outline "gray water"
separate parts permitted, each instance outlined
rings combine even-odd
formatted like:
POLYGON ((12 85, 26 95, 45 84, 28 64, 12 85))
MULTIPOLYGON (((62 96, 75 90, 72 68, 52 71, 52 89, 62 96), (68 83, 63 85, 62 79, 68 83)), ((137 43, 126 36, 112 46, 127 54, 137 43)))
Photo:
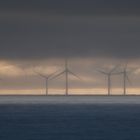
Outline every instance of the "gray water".
POLYGON ((140 104, 140 96, 84 96, 75 96, 77 95, 71 96, 63 96, 57 95, 59 96, 0 96, 0 104, 140 104))
POLYGON ((13 103, 9 104, 5 103, 0 105, 0 140, 140 140, 140 104, 122 104, 118 103, 106 104, 101 103, 99 104, 93 103, 95 104, 67 104, 63 103, 59 104, 55 103, 56 104, 32 104, 27 103, 17 104, 13 103))

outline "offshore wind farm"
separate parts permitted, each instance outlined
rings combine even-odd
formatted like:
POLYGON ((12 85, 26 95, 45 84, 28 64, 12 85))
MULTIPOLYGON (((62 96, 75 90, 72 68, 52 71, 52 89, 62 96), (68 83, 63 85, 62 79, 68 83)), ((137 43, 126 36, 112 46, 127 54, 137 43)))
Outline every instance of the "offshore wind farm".
MULTIPOLYGON (((127 94, 127 82, 129 85, 133 85, 132 84, 131 80, 128 75, 129 74, 135 73, 139 68, 138 67, 134 69, 128 67, 126 63, 124 68, 123 66, 122 68, 121 64, 117 65, 111 65, 111 68, 107 70, 102 69, 97 67, 92 67, 91 71, 95 71, 95 75, 99 75, 105 78, 105 81, 103 82, 99 79, 97 80, 101 81, 104 86, 104 89, 102 86, 101 89, 103 89, 102 93, 96 93, 96 87, 84 88, 83 89, 84 85, 86 87, 89 83, 83 76, 84 74, 88 74, 87 73, 83 71, 84 73, 82 76, 81 73, 79 77, 78 73, 79 69, 77 68, 76 67, 77 73, 76 75, 74 71, 74 66, 72 72, 69 67, 69 63, 68 59, 64 59, 66 60, 62 61, 64 66, 64 70, 63 67, 63 66, 57 68, 57 66, 54 71, 56 72, 52 72, 51 68, 48 67, 50 66, 44 67, 44 66, 40 69, 38 69, 33 67, 29 68, 32 69, 30 75, 33 74, 32 78, 36 78, 37 81, 42 79, 42 83, 43 81, 45 82, 41 85, 44 85, 43 92, 41 93, 35 94, 40 90, 34 90, 35 93, 29 93, 30 96, 31 95, 67 95, 108 95, 138 95, 134 93, 129 93, 127 94), (120 90, 120 94, 119 91, 116 94, 112 93, 112 88, 113 90, 115 89, 114 84, 114 82, 117 77, 119 77, 117 80, 119 79, 120 84, 121 83, 120 87, 116 87, 120 90), (63 83, 63 89, 57 91, 58 88, 59 90, 59 87, 54 87, 53 84, 55 85, 59 85, 59 83, 63 83), (78 82, 79 86, 79 88, 75 87, 73 90, 73 86, 72 88, 71 83, 73 83, 76 85, 78 82), (50 90, 52 90, 52 85, 54 89, 56 89, 54 93, 52 94, 52 92, 49 92, 49 87, 50 85, 50 90), (113 77, 116 77, 113 82, 112 79, 113 77), (123 90, 123 93, 121 93, 121 86, 123 90), (47 73, 47 69, 50 69, 49 73, 48 71, 47 73), (77 83, 75 84, 76 81, 77 83), (75 92, 78 91, 77 93, 75 92)), ((23 81, 30 84, 27 79, 24 78, 29 76, 25 69, 23 71, 25 74, 23 79, 25 80, 23 81)), ((94 81, 94 84, 96 84, 96 86, 100 86, 100 82, 96 83, 96 81, 94 81)), ((91 77, 89 78, 94 79, 94 75, 91 77)), ((16 94, 13 93, 13 95, 18 95, 18 93, 16 94)), ((20 95, 24 95, 24 93, 23 91, 23 94, 19 94, 20 95)), ((3 81, 4 80, 1 80, 1 84, 3 81)), ((134 82, 135 78, 134 80, 133 78, 133 84, 134 82)), ((9 94, 7 93, 7 95, 11 95, 9 94)), ((75 64, 78 65, 78 63, 75 64)), ((25 68, 28 69, 28 67, 25 68)), ((25 94, 25 95, 29 95, 27 94, 25 94)), ((0 94, 3 95, 5 94, 0 94)))
POLYGON ((140 140, 140 48, 140 0, 0 0, 0 140, 140 140))
MULTIPOLYGON (((93 81, 96 86, 93 85, 93 88, 92 86, 87 88, 85 87, 89 84, 91 84, 91 82, 89 83, 83 75, 85 75, 85 74, 88 75, 89 74, 83 71, 83 74, 78 74, 79 68, 78 70, 78 66, 77 67, 76 69, 77 71, 75 75, 74 68, 73 66, 72 70, 73 68, 72 72, 69 67, 69 63, 68 59, 63 59, 63 66, 59 67, 55 67, 55 70, 52 72, 51 68, 44 66, 40 68, 40 66, 35 68, 32 66, 28 69, 31 69, 30 73, 27 73, 28 67, 26 67, 27 70, 24 69, 23 72, 25 73, 23 76, 24 82, 29 83, 28 87, 28 89, 30 84, 27 78, 28 77, 32 74, 32 79, 36 77, 36 81, 43 79, 42 80, 42 85, 44 85, 44 88, 42 88, 42 92, 36 89, 31 93, 24 94, 24 89, 23 92, 18 94, 18 91, 20 92, 20 90, 18 90, 14 93, 10 94, 7 93, 6 95, 53 95, 98 95, 109 95, 107 96, 114 95, 139 95, 138 93, 132 92, 127 93, 127 88, 130 84, 130 86, 134 85, 135 80, 133 77, 133 83, 131 80, 128 75, 131 74, 131 75, 136 72, 139 68, 140 67, 129 68, 127 63, 124 63, 124 67, 121 63, 119 64, 114 64, 110 66, 112 67, 106 70, 104 69, 106 68, 100 68, 97 66, 92 67, 91 71, 95 72, 94 73, 93 77, 91 74, 90 79, 95 79, 94 75, 98 75, 101 79, 97 79, 102 82, 100 83, 96 83, 96 81, 93 81), (113 83, 117 81, 117 83, 121 83, 119 86, 115 87, 113 83), (59 84, 61 83, 61 90, 58 90, 60 87, 56 86, 59 85, 59 84), (115 93, 111 91, 113 91, 117 89, 120 89, 115 93), (70 85, 74 83, 74 85, 79 85, 74 87, 70 85), (103 83, 102 79, 101 76, 105 79, 103 83), (100 84, 104 85, 102 86, 104 87, 100 87, 100 84), (98 89, 97 91, 96 87, 97 85, 98 89), (115 79, 112 81, 113 77, 115 79), (49 69, 49 72, 46 70, 49 69), (63 84, 63 89, 62 86, 62 82, 63 84), (52 90, 54 90, 53 94, 52 90), (64 70, 63 68, 64 65, 64 70), (54 84, 55 86, 52 85, 54 84), (103 92, 98 92, 101 91, 103 92)), ((3 83, 3 80, 1 80, 1 83, 3 83)), ((78 64, 77 62, 76 65, 79 65, 78 64)), ((89 66, 90 68, 90 64, 89 62, 89 66)), ((108 66, 106 65, 106 67, 110 67, 108 66)), ((85 66, 85 70, 86 72, 86 68, 85 66)), ((26 92, 26 88, 25 86, 25 90, 26 92)), ((11 86, 13 83, 12 81, 11 86)), ((19 69, 21 69, 20 66, 19 69)), ((19 80, 22 81, 22 79, 19 80)), ((16 90, 17 89, 13 90, 16 91, 16 90)), ((71 65, 72 67, 72 62, 71 65)), ((3 95, 5 94, 0 94, 3 95)))

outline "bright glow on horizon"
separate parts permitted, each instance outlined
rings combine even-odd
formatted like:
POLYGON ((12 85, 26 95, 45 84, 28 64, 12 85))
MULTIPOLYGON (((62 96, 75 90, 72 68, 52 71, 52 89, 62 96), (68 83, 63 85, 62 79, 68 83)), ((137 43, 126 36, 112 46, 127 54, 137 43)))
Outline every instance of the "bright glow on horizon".
MULTIPOLYGON (((30 89, 24 90, 18 89, 20 90, 0 90, 0 95, 45 95, 45 89, 30 89)), ((69 95, 107 95, 107 90, 103 88, 97 88, 95 89, 70 89, 69 91, 69 95)), ((65 89, 50 89, 49 91, 49 95, 65 95, 65 89)), ((130 88, 128 89, 127 90, 127 95, 140 95, 140 88, 130 88)), ((113 89, 111 93, 111 95, 123 95, 123 90, 118 88, 114 89, 113 89)))
MULTIPOLYGON (((0 86, 0 95, 4 94, 29 95, 44 95, 45 93, 45 79, 39 76, 35 73, 34 74, 34 69, 37 71, 41 72, 42 74, 47 75, 54 72, 58 70, 60 72, 65 69, 64 68, 64 60, 60 59, 56 60, 57 59, 51 60, 35 61, 31 61, 31 60, 27 62, 23 61, 12 61, 14 62, 6 61, 0 61, 0 79, 1 77, 0 86)), ((107 77, 96 71, 96 68, 103 68, 103 70, 107 71, 115 65, 118 64, 117 60, 110 60, 106 59, 105 62, 103 60, 99 59, 94 59, 90 58, 86 59, 78 58, 80 59, 71 59, 68 64, 68 68, 74 73, 79 76, 83 80, 80 80, 72 76, 69 76, 69 94, 73 95, 78 94, 99 94, 99 95, 103 94, 103 95, 107 94, 107 77)), ((140 70, 139 71, 138 65, 139 61, 133 61, 133 63, 130 63, 129 66, 130 70, 133 69, 138 68, 134 72, 129 75, 132 82, 131 86, 128 82, 127 85, 127 94, 140 94, 139 82, 140 80, 139 74, 140 70)), ((49 92, 50 95, 59 94, 65 94, 65 75, 62 75, 62 76, 56 79, 52 80, 50 80, 48 84, 49 92)), ((120 94, 120 96, 123 92, 123 81, 122 76, 113 76, 111 80, 112 80, 112 86, 111 84, 112 89, 111 93, 114 94, 120 94)))

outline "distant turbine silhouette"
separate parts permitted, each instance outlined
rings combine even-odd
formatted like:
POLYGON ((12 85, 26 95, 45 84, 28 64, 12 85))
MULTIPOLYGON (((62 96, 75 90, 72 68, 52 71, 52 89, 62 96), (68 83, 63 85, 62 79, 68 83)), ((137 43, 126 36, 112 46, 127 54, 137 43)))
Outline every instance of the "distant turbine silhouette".
POLYGON ((48 81, 53 79, 52 75, 53 76, 56 72, 52 73, 48 75, 47 76, 38 72, 34 71, 37 75, 45 79, 46 85, 46 95, 48 95, 48 81))
POLYGON ((123 71, 116 73, 117 74, 122 74, 123 76, 123 95, 126 95, 126 88, 127 80, 131 85, 131 82, 128 75, 129 71, 127 71, 128 67, 127 62, 123 70, 123 71))
POLYGON ((79 79, 81 78, 79 77, 68 69, 68 63, 66 58, 65 63, 65 67, 64 71, 63 71, 60 73, 54 76, 53 78, 59 77, 60 75, 65 74, 65 83, 66 81, 65 86, 65 95, 66 95, 70 94, 68 92, 69 88, 68 77, 69 74, 73 75, 73 76, 78 78, 79 79))
POLYGON ((100 70, 96 70, 102 74, 106 75, 108 79, 108 95, 110 95, 111 91, 111 76, 116 73, 113 72, 117 69, 118 66, 116 66, 108 72, 107 72, 100 70))

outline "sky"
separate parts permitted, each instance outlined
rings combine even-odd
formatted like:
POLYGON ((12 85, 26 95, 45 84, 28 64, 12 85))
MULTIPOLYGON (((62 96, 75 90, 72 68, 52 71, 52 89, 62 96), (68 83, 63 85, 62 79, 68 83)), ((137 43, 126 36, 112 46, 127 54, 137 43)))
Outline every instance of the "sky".
MULTIPOLYGON (((106 77, 98 72, 97 69, 101 69, 105 71, 110 71, 114 66, 119 65, 118 71, 122 70, 126 62, 128 63, 128 71, 136 70, 129 74, 132 84, 127 83, 128 88, 130 93, 140 93, 140 66, 139 62, 140 58, 140 38, 139 40, 140 32, 140 1, 136 0, 135 1, 129 0, 88 0, 23 0, 25 1, 17 0, 1 0, 0 4, 0 75, 1 79, 0 84, 0 94, 44 94, 44 79, 43 79, 35 74, 34 70, 44 74, 49 74, 58 70, 62 71, 64 68, 64 58, 68 59, 69 68, 75 73, 81 77, 81 81, 71 76, 70 77, 70 85, 71 93, 106 93, 106 77)), ((57 93, 64 93, 64 84, 65 86, 64 76, 63 76, 49 82, 50 94, 57 93)), ((122 76, 112 76, 112 93, 122 93, 122 76)))

